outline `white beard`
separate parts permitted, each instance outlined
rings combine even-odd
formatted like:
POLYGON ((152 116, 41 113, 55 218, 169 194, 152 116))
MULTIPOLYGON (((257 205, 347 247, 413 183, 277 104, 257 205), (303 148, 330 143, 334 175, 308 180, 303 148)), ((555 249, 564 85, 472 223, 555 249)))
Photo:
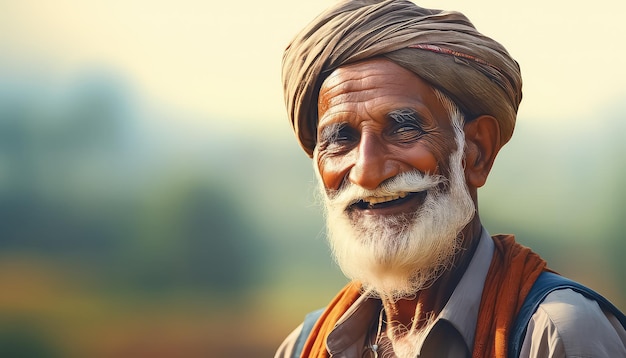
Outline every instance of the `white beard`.
POLYGON ((401 174, 384 182, 380 187, 374 190, 367 190, 348 182, 336 192, 326 193, 316 164, 315 166, 325 204, 329 243, 336 261, 347 277, 361 282, 366 291, 392 302, 409 297, 433 283, 450 265, 462 242, 461 231, 473 217, 475 213, 474 203, 466 186, 463 167, 464 145, 464 135, 459 118, 452 118, 458 150, 450 155, 450 178, 425 174, 415 171, 401 174), (426 190, 425 201, 416 212, 400 215, 351 215, 346 209, 352 204, 366 197, 378 197, 426 190))

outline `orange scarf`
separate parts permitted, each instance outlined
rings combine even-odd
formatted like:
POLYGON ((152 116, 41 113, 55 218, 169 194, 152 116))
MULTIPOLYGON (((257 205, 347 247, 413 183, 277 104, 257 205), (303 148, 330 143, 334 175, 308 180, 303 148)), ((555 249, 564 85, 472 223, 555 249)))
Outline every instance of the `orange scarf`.
POLYGON ((506 358, 509 332, 522 305, 533 284, 541 273, 547 269, 545 261, 538 255, 526 247, 516 243, 513 235, 495 235, 493 239, 495 246, 494 255, 485 282, 477 322, 474 345, 473 358, 495 357, 506 358))
MULTIPOLYGON (((479 310, 474 346, 473 358, 482 358, 489 357, 506 358, 509 331, 525 298, 533 284, 541 272, 547 270, 545 261, 535 253, 528 248, 516 243, 513 235, 495 235, 493 239, 495 246, 494 255, 486 278, 479 310)), ((327 358, 326 338, 333 329, 340 318, 346 311, 360 296, 360 284, 352 282, 342 289, 339 293, 330 303, 320 318, 314 326, 302 352, 301 357, 310 358, 327 358)))

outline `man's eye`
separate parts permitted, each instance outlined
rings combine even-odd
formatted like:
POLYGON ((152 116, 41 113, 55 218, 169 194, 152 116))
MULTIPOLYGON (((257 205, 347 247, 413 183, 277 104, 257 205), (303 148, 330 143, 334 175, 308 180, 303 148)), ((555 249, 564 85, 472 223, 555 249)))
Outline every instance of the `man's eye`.
POLYGON ((393 135, 398 137, 399 141, 410 141, 417 140, 423 133, 422 129, 418 126, 413 124, 406 124, 406 123, 396 127, 393 132, 393 135))
POLYGON ((337 143, 344 143, 352 141, 355 137, 353 132, 350 127, 345 126, 341 126, 343 127, 339 128, 334 137, 332 141, 332 142, 337 143))
POLYGON ((336 151, 346 149, 356 142, 358 134, 356 132, 353 128, 344 123, 332 125, 323 129, 320 138, 321 147, 329 150, 336 151))
POLYGON ((388 115, 391 124, 389 134, 393 140, 400 142, 411 142, 417 140, 425 132, 421 126, 423 116, 422 118, 415 110, 408 108, 405 109, 400 109, 392 111, 388 115))
POLYGON ((405 125, 396 129, 396 133, 401 133, 417 130, 419 129, 416 126, 412 125, 405 125))

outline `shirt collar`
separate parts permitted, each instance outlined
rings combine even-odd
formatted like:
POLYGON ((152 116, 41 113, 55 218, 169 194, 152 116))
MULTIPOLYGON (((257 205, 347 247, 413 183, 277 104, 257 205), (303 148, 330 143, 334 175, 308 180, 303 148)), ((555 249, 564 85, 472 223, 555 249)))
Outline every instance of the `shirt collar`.
POLYGON ((494 244, 487 230, 483 228, 478 246, 465 272, 447 303, 439 315, 439 319, 444 319, 451 323, 459 332, 464 339, 469 351, 472 353, 479 308, 481 301, 484 284, 492 259, 494 248, 494 244))
POLYGON ((327 337, 327 348, 331 356, 344 351, 355 342, 361 339, 367 332, 371 326, 372 319, 375 313, 379 311, 381 306, 380 300, 373 299, 367 294, 362 294, 348 309, 340 318, 337 322, 334 328, 327 337))

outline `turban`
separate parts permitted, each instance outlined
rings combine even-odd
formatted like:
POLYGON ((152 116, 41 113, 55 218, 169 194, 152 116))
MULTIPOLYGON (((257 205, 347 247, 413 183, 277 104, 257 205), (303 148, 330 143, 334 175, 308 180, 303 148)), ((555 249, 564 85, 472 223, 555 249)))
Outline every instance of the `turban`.
POLYGON ((435 10, 422 8, 407 0, 348 0, 339 2, 318 16, 294 38, 285 51, 283 58, 282 76, 285 99, 289 118, 302 148, 311 156, 316 144, 318 116, 317 110, 319 90, 325 78, 340 66, 376 57, 386 58, 411 71, 451 98, 469 120, 481 115, 491 115, 498 121, 500 128, 500 146, 504 145, 512 136, 518 108, 522 97, 520 67, 502 45, 478 32, 469 20, 459 12, 435 10))

